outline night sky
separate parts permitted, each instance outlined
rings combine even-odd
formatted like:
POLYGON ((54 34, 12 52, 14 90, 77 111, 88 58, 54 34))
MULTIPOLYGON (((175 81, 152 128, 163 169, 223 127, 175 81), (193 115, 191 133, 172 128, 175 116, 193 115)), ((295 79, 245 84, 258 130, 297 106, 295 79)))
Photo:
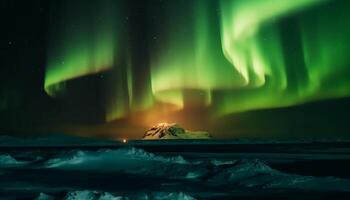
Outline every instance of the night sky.
POLYGON ((99 1, 67 0, 58 1, 34 0, 29 1, 1 0, 0 5, 1 12, 0 63, 0 134, 29 135, 58 133, 113 138, 141 138, 147 128, 161 122, 176 122, 186 129, 209 131, 215 138, 311 139, 336 138, 350 138, 350 126, 348 122, 350 111, 350 2, 346 0, 264 0, 222 0, 210 1, 192 0, 99 1))

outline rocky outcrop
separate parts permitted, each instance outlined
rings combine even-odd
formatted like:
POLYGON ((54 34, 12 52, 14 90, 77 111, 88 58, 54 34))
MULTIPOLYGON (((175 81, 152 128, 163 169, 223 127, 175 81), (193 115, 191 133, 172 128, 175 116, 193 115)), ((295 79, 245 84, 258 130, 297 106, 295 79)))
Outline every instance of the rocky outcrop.
POLYGON ((202 131, 192 131, 186 130, 175 123, 159 123, 159 124, 153 127, 146 131, 143 137, 143 139, 210 139, 211 137, 208 132, 202 131))

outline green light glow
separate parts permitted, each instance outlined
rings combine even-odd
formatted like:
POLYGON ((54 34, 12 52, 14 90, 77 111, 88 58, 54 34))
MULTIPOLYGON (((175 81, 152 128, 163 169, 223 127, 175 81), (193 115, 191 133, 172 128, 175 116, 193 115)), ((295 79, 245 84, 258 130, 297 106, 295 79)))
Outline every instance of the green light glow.
POLYGON ((349 2, 346 2, 339 5, 334 2, 328 6, 331 12, 324 12, 326 9, 316 9, 311 12, 305 13, 304 18, 306 19, 301 22, 301 30, 305 63, 308 69, 310 81, 319 91, 318 95, 320 98, 335 97, 342 97, 350 94, 350 79, 347 77, 350 71, 349 66, 350 66, 348 52, 350 52, 350 37, 350 24, 345 20, 350 19, 349 6, 349 2), (344 21, 344 23, 336 23, 336 22, 344 21))
POLYGON ((289 106, 323 98, 329 98, 345 96, 350 94, 350 88, 346 77, 337 79, 343 73, 349 73, 349 62, 345 52, 349 51, 348 38, 350 27, 347 23, 343 24, 333 23, 339 20, 348 18, 349 14, 345 10, 349 8, 348 4, 339 9, 324 1, 290 1, 290 6, 286 2, 270 0, 272 1, 222 1, 222 32, 223 50, 226 56, 245 79, 248 85, 254 85, 252 89, 242 89, 236 92, 226 91, 217 94, 213 111, 219 115, 256 109, 289 106), (309 7, 313 8, 304 12, 297 18, 289 21, 286 34, 286 25, 282 24, 283 17, 303 8, 309 7))
MULTIPOLYGON (((199 94, 205 108, 210 110, 211 115, 216 116, 251 110, 290 106, 320 99, 341 97, 350 95, 350 80, 346 75, 350 72, 349 65, 350 61, 347 54, 350 50, 350 24, 349 3, 345 1, 307 0, 234 0, 208 1, 195 0, 191 1, 166 1, 162 6, 162 14, 153 25, 154 30, 150 28, 149 38, 145 37, 148 42, 149 57, 141 63, 137 61, 139 57, 133 55, 135 46, 123 41, 126 35, 120 32, 120 17, 116 14, 123 8, 104 4, 96 4, 102 7, 88 6, 94 10, 90 17, 76 15, 76 9, 68 7, 62 30, 58 32, 51 46, 45 81, 45 90, 52 96, 64 91, 64 85, 67 80, 108 70, 113 74, 108 87, 109 96, 106 105, 106 121, 124 117, 136 112, 154 108, 158 102, 175 105, 180 109, 185 108, 191 92, 199 94), (93 21, 103 18, 103 23, 93 21), (73 28, 77 23, 80 28, 73 28)), ((140 47, 140 51, 146 50, 140 47)))
MULTIPOLYGON (((278 107, 290 105, 296 102, 299 91, 294 94, 289 88, 293 87, 288 80, 288 67, 296 69, 301 66, 287 66, 279 29, 279 19, 287 15, 301 10, 307 7, 321 3, 321 0, 308 0, 286 1, 271 0, 265 1, 254 0, 250 1, 223 1, 221 3, 222 15, 221 30, 222 46, 224 54, 234 67, 242 76, 246 83, 245 87, 236 92, 224 92, 220 94, 218 106, 215 107, 215 112, 221 114, 225 114, 233 112, 239 112, 247 110, 263 108, 278 107)), ((301 90, 307 88, 300 88, 301 90)))
POLYGON ((193 4, 187 5, 183 5, 180 3, 176 4, 177 8, 174 8, 175 4, 171 4, 164 8, 167 14, 165 25, 167 27, 166 31, 162 32, 158 42, 153 45, 151 61, 152 71, 152 88, 153 92, 158 99, 170 103, 174 103, 181 107, 184 104, 181 90, 196 89, 207 91, 214 89, 227 88, 231 88, 243 85, 244 81, 225 58, 221 51, 220 40, 220 32, 216 12, 211 8, 209 4, 202 1, 193 1, 193 4), (169 95, 161 95, 168 91, 174 91, 169 95), (183 10, 181 16, 176 12, 179 10, 183 10), (176 18, 171 16, 177 16, 176 18))
POLYGON ((55 27, 51 30, 52 34, 52 42, 49 48, 49 56, 45 79, 45 90, 49 95, 54 96, 64 91, 65 81, 86 75, 100 72, 112 68, 116 52, 117 34, 115 30, 114 23, 116 16, 113 11, 112 7, 108 4, 99 4, 97 5, 85 2, 77 6, 69 1, 65 1, 65 10, 60 26, 55 27), (84 16, 81 16, 76 13, 84 13, 84 16))

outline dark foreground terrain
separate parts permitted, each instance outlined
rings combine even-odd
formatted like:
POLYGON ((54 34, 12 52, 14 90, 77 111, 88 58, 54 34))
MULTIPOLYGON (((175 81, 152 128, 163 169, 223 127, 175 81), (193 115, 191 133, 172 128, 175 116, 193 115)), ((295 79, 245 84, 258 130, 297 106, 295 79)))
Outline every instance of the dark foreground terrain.
POLYGON ((132 141, 125 144, 114 142, 56 144, 47 142, 23 141, 15 142, 9 140, 9 142, 2 141, 0 149, 0 199, 98 199, 102 200, 113 199, 350 199, 350 143, 343 141, 325 141, 321 142, 295 141, 284 142, 272 141, 221 141, 217 140, 195 141, 132 141))

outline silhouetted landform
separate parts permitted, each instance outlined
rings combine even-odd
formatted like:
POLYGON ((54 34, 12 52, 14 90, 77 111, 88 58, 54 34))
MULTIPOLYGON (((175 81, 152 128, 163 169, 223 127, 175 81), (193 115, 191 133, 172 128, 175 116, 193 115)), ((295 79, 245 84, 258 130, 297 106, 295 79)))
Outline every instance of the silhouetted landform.
POLYGON ((160 139, 210 139, 211 137, 208 132, 202 131, 192 131, 186 130, 175 123, 160 123, 146 131, 145 135, 144 133, 143 139, 149 139, 153 140, 160 139))

